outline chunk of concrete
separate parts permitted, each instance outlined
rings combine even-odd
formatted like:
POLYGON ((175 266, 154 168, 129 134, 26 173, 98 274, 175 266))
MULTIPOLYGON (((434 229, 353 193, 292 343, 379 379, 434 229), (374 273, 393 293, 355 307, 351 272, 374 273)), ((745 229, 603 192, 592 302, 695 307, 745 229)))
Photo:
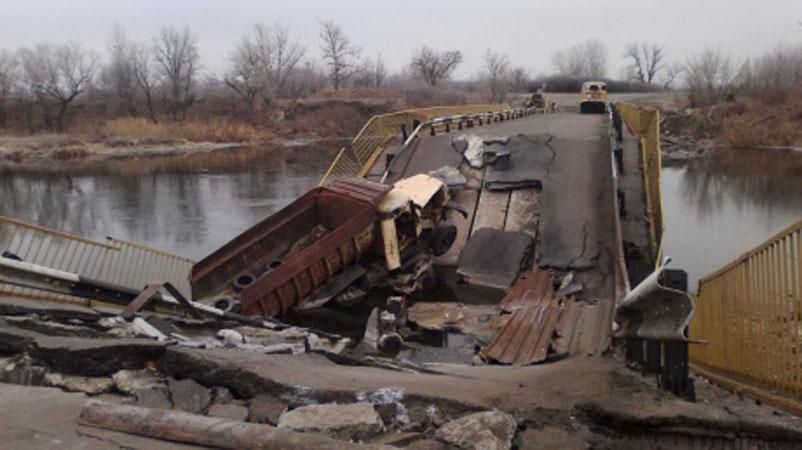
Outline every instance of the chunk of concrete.
POLYGON ((232 402, 234 398, 230 391, 226 387, 216 386, 211 389, 212 398, 213 403, 218 404, 224 404, 232 402))
POLYGON ((510 415, 499 411, 487 411, 464 416, 447 423, 436 431, 435 438, 462 449, 507 450, 511 448, 513 439, 516 429, 515 419, 510 415))
POLYGON ((91 395, 97 395, 109 392, 113 390, 115 386, 114 379, 107 377, 93 377, 67 376, 55 373, 46 374, 45 381, 49 386, 58 387, 67 392, 82 392, 91 395))
POLYGON ((159 409, 165 409, 167 410, 172 409, 172 404, 169 398, 165 387, 154 387, 136 391, 135 396, 136 400, 134 405, 138 406, 159 409))
POLYGON ((139 391, 156 388, 166 389, 164 381, 149 371, 145 370, 121 370, 116 372, 112 375, 112 379, 118 391, 125 394, 134 395, 139 391))
POLYGON ((278 427, 299 431, 309 431, 326 433, 338 438, 363 441, 382 432, 384 428, 381 418, 370 403, 353 403, 351 404, 328 404, 304 406, 284 413, 279 420, 278 427))
POLYGON ((39 386, 45 384, 45 378, 48 371, 46 367, 35 365, 33 359, 26 355, 21 355, 16 358, 5 360, 0 368, 0 382, 14 384, 29 386, 39 386))
POLYGON ((211 393, 208 389, 191 379, 177 380, 173 378, 168 378, 168 386, 171 398, 175 408, 188 412, 198 414, 202 414, 207 408, 211 402, 211 393))
POLYGON ((249 401, 249 410, 248 421, 256 423, 267 423, 273 425, 277 425, 281 416, 287 410, 287 405, 272 395, 266 394, 260 394, 249 401))
POLYGON ((222 418, 239 421, 245 421, 249 414, 249 410, 244 406, 231 403, 229 404, 214 404, 209 407, 208 415, 210 416, 222 418))

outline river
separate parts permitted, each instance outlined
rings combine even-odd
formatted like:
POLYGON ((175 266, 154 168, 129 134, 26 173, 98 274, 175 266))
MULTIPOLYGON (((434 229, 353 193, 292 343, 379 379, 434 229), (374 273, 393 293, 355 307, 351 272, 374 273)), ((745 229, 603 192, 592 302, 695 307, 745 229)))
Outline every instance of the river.
POLYGON ((737 149, 721 152, 711 160, 665 167, 662 174, 662 189, 665 223, 664 253, 673 259, 672 267, 686 269, 689 274, 689 288, 695 290, 699 279, 716 270, 790 225, 802 219, 802 153, 786 151, 737 149))
MULTIPOLYGON (((109 236, 135 241, 194 259, 200 259, 252 224, 276 211, 317 184, 340 144, 333 142, 329 145, 268 151, 259 157, 225 169, 198 169, 143 175, 90 174, 73 176, 61 175, 2 175, 0 179, 0 214, 97 239, 109 236)), ((663 168, 662 185, 666 229, 665 254, 673 257, 673 266, 689 271, 690 288, 694 289, 698 280, 802 217, 802 153, 739 150, 723 153, 712 161, 663 168)))

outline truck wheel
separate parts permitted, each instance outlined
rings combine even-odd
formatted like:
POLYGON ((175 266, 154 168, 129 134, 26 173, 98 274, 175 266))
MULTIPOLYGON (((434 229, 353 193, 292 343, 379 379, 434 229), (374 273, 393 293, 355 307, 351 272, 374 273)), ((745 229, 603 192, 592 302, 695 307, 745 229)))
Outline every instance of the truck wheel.
POLYGON ((452 247, 457 235, 457 227, 450 223, 445 223, 433 229, 429 238, 429 246, 432 252, 436 256, 440 256, 446 253, 452 247))

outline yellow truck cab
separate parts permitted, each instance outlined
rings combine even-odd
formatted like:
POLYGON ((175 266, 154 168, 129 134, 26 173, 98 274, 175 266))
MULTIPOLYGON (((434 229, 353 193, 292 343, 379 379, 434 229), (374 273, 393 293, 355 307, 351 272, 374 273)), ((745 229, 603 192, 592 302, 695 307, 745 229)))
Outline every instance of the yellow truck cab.
POLYGON ((605 112, 608 96, 606 83, 601 81, 588 81, 583 83, 580 95, 580 111, 582 114, 591 113, 595 113, 600 114, 605 112))

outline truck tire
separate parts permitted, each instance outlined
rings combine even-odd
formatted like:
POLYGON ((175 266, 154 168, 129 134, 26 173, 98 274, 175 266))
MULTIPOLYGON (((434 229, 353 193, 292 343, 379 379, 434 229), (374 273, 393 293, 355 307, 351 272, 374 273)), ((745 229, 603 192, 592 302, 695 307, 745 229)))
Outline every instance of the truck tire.
POLYGON ((457 235, 457 227, 453 224, 449 223, 445 223, 438 226, 433 229, 429 238, 428 244, 434 256, 440 256, 446 253, 452 247, 457 235))

